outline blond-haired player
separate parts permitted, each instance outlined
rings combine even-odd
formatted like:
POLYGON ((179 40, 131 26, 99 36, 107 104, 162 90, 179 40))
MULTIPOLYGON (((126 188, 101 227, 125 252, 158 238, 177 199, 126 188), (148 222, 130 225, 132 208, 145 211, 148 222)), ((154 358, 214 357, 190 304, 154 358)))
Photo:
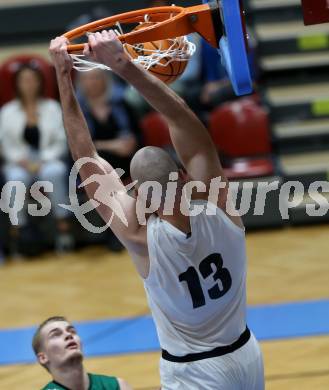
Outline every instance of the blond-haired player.
POLYGON ((32 346, 39 363, 46 368, 52 377, 52 381, 45 386, 42 390, 132 390, 130 386, 123 380, 116 377, 87 373, 83 365, 83 356, 81 340, 76 330, 75 326, 62 316, 55 316, 47 319, 40 324, 35 333, 32 342, 32 346))

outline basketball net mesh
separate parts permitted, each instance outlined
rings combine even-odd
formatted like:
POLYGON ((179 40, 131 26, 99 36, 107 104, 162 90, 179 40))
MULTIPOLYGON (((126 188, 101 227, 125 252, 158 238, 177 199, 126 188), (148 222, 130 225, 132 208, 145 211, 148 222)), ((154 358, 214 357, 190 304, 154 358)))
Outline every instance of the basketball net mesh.
MULTIPOLYGON (((135 58, 131 58, 128 51, 125 52, 129 55, 133 62, 140 65, 147 70, 155 65, 166 67, 170 63, 174 61, 187 61, 192 57, 196 50, 196 45, 188 40, 186 36, 165 40, 171 44, 165 49, 161 49, 161 41, 159 41, 160 47, 157 49, 149 49, 143 48, 141 51, 141 44, 137 44, 133 45, 125 44, 124 45, 128 46, 134 50, 139 55, 135 58)), ((111 70, 111 68, 105 65, 87 59, 83 54, 69 54, 73 60, 73 68, 78 71, 82 72, 94 70, 94 69, 111 70)), ((121 24, 117 23, 118 30, 114 30, 119 37, 122 33, 121 24)))

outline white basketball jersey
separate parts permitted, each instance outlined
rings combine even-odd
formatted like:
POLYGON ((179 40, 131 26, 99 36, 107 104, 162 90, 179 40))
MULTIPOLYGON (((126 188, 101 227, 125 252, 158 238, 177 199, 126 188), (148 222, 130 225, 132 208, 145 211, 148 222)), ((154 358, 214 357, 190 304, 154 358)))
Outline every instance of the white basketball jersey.
POLYGON ((151 311, 155 322, 161 347, 173 355, 180 356, 191 353, 208 351, 218 346, 231 344, 237 340, 246 327, 246 264, 245 231, 233 223, 224 212, 213 204, 198 200, 190 202, 192 207, 204 207, 203 213, 190 218, 191 228, 191 235, 187 235, 169 223, 154 215, 149 218, 147 226, 147 233, 150 262, 150 269, 148 277, 144 280, 144 284, 151 311))

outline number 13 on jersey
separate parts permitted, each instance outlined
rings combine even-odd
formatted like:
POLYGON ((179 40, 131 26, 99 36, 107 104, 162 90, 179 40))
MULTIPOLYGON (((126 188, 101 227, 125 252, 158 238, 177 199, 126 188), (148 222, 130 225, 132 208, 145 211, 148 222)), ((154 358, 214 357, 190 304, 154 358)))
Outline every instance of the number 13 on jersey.
MULTIPOLYGON (((214 253, 203 259, 199 265, 199 270, 204 280, 205 279, 212 275, 215 283, 206 293, 208 294, 209 298, 214 300, 218 299, 227 293, 231 287, 232 283, 232 279, 228 269, 223 267, 223 259, 220 253, 214 253)), ((201 283, 199 275, 195 267, 190 266, 184 273, 179 274, 179 282, 186 282, 190 293, 194 309, 206 305, 205 295, 201 283)))

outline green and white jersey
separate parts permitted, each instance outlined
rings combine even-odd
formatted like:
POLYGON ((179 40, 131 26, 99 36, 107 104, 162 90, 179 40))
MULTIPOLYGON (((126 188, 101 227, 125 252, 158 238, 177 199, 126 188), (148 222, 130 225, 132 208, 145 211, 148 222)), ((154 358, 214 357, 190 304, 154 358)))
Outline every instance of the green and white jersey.
MULTIPOLYGON (((118 381, 115 377, 111 377, 102 375, 88 374, 90 382, 89 389, 87 390, 120 390, 120 387, 118 381)), ((70 390, 70 389, 54 381, 53 381, 49 383, 41 390, 70 390)))

